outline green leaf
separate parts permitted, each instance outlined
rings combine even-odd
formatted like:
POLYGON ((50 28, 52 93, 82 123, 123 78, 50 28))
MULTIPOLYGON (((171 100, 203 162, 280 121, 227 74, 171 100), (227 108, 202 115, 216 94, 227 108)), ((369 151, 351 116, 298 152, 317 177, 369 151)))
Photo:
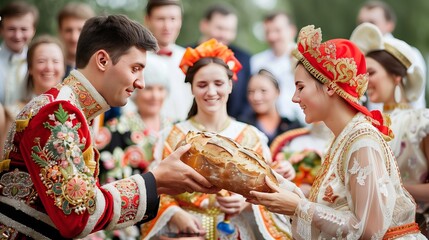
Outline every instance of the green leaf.
POLYGON ((32 149, 34 152, 38 153, 42 152, 41 151, 40 147, 36 145, 37 146, 33 146, 32 149))
POLYGON ((68 112, 64 111, 63 106, 62 108, 62 104, 59 104, 59 110, 54 112, 56 117, 58 120, 59 121, 63 124, 66 122, 69 116, 68 117, 68 112))
POLYGON ((32 158, 36 163, 37 164, 41 167, 45 167, 48 166, 48 163, 41 158, 36 154, 33 151, 31 154, 32 158))

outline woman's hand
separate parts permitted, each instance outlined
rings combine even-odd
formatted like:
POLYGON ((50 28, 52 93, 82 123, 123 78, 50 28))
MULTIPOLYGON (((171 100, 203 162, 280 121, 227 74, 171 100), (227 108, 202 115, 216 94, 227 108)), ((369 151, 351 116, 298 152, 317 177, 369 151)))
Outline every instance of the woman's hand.
POLYGON ((265 180, 267 184, 273 191, 273 193, 265 193, 263 192, 251 191, 250 194, 255 197, 251 199, 247 199, 247 201, 253 204, 265 206, 269 211, 290 216, 294 214, 299 202, 301 198, 295 193, 291 191, 281 188, 277 186, 266 176, 265 180))
POLYGON ((246 207, 250 206, 250 204, 246 202, 245 198, 241 195, 233 193, 229 196, 216 196, 217 203, 219 204, 219 209, 220 207, 221 211, 227 214, 232 215, 240 214, 246 207))
POLYGON ((173 215, 169 222, 170 228, 175 229, 179 232, 177 233, 192 234, 190 235, 195 234, 202 237, 206 234, 206 232, 202 226, 202 225, 199 219, 193 215, 181 209, 173 215))
POLYGON ((274 170, 286 179, 288 180, 292 180, 295 178, 296 174, 295 170, 290 162, 285 160, 280 160, 282 161, 276 161, 272 167, 273 169, 274 170))

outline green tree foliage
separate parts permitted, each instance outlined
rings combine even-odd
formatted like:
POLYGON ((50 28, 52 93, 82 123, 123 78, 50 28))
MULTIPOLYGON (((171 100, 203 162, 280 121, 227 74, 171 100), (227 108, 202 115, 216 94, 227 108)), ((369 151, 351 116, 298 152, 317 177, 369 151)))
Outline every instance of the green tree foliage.
MULTIPOLYGON (((238 34, 235 43, 252 53, 259 52, 267 47, 262 38, 256 38, 255 33, 263 34, 259 26, 265 14, 275 10, 282 10, 292 14, 299 29, 309 23, 322 28, 325 39, 337 37, 348 38, 356 25, 356 16, 359 8, 366 0, 349 1, 345 0, 224 0, 182 0, 184 8, 184 17, 182 30, 177 42, 185 46, 196 42, 200 38, 199 27, 199 22, 206 8, 212 4, 222 2, 230 5, 237 11, 239 18, 238 34)), ((394 33, 396 37, 404 40, 417 47, 424 53, 429 53, 429 24, 425 19, 429 10, 429 0, 411 0, 407 2, 394 0, 384 0, 392 6, 398 16, 398 23, 394 33)), ((144 10, 147 0, 75 0, 89 3, 98 14, 124 14, 138 21, 143 22, 144 10)), ((37 6, 40 12, 40 19, 37 29, 37 34, 48 33, 55 35, 57 30, 56 15, 60 8, 71 0, 23 0, 37 6)), ((0 0, 0 8, 9 2, 17 0, 0 0)))

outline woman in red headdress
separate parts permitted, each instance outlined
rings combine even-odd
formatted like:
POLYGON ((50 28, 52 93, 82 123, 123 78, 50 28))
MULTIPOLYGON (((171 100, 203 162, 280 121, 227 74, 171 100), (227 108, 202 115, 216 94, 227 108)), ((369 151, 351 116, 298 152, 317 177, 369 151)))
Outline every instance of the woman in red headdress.
MULTIPOLYGON (((180 141, 184 139, 188 131, 206 131, 215 132, 235 140, 242 145, 259 153, 267 160, 271 162, 271 157, 267 142, 267 137, 253 126, 232 119, 228 114, 226 105, 228 97, 232 90, 232 81, 236 79, 236 73, 241 69, 241 65, 228 47, 212 39, 203 43, 194 49, 188 48, 183 57, 180 66, 186 76, 185 81, 191 83, 191 89, 195 99, 186 121, 180 122, 164 130, 155 149, 154 155, 155 161, 151 167, 155 166, 164 156, 169 155, 180 141)), ((174 237, 187 236, 191 239, 208 239, 212 240, 221 239, 290 239, 290 225, 284 216, 268 212, 264 207, 246 203, 244 197, 238 194, 230 193, 222 196, 214 194, 207 194, 196 192, 172 196, 162 195, 158 215, 154 220, 144 225, 142 229, 142 235, 144 239, 164 239, 174 237), (218 223, 223 221, 227 215, 235 231, 228 235, 217 228, 218 223)))
POLYGON ((406 239, 425 239, 414 220, 416 206, 414 200, 402 186, 395 159, 387 141, 394 137, 388 126, 389 120, 384 118, 379 111, 369 111, 358 102, 366 89, 368 78, 366 71, 365 57, 351 41, 343 39, 335 39, 322 43, 321 30, 308 25, 300 31, 298 45, 293 55, 300 61, 295 70, 295 83, 296 89, 293 99, 304 111, 308 123, 323 121, 334 134, 334 138, 313 184, 308 199, 302 197, 292 191, 278 187, 268 181, 275 193, 251 192, 254 197, 250 202, 264 205, 270 211, 292 216, 292 233, 294 239, 390 239, 402 237, 406 239))

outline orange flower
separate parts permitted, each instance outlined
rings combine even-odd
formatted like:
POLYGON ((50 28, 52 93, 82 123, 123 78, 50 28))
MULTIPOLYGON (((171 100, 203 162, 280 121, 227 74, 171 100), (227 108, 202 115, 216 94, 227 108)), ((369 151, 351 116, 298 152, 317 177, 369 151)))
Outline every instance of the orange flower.
POLYGON ((207 57, 214 57, 222 59, 228 66, 230 70, 234 73, 233 78, 235 80, 237 80, 237 76, 236 73, 241 70, 242 66, 239 61, 235 58, 234 54, 228 47, 221 43, 220 43, 215 39, 211 39, 199 45, 199 46, 194 49, 188 47, 185 52, 181 62, 180 67, 185 75, 188 69, 193 66, 195 62, 196 62, 202 58, 207 57))

